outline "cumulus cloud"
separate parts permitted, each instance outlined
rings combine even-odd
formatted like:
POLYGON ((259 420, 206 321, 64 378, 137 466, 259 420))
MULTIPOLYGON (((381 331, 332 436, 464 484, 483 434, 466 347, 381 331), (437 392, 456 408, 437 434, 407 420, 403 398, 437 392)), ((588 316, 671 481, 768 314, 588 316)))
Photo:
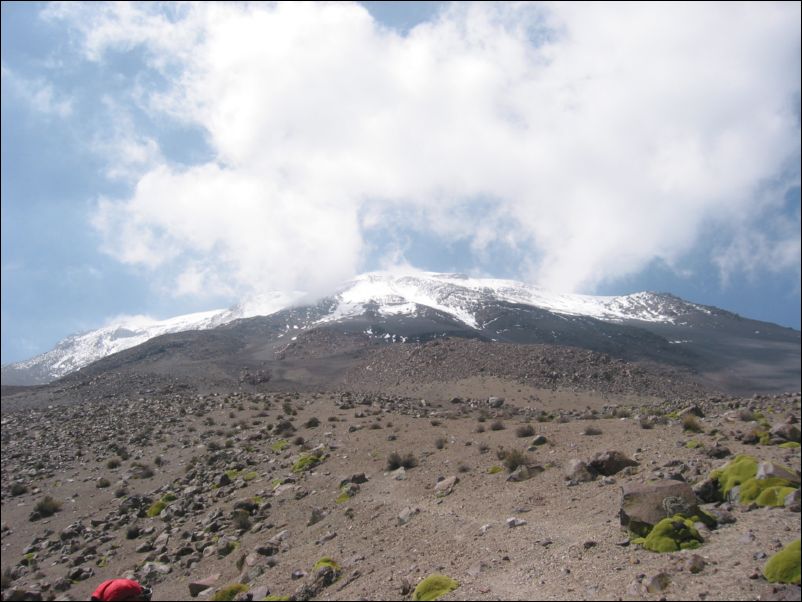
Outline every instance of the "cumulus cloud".
POLYGON ((477 254, 498 243, 516 252, 524 277, 554 289, 591 291, 598 284, 638 272, 657 259, 672 266, 699 244, 701 232, 715 226, 734 243, 761 210, 781 211, 776 204, 754 203, 770 182, 797 177, 799 160, 800 4, 577 4, 461 3, 447 6, 437 17, 402 34, 378 24, 362 6, 348 3, 188 4, 165 10, 162 5, 113 3, 100 7, 68 3, 47 8, 48 18, 65 20, 75 29, 87 60, 102 61, 108 52, 144 48, 148 67, 169 82, 142 98, 150 113, 202 128, 215 157, 207 163, 180 168, 159 156, 128 197, 100 200, 94 220, 109 253, 128 263, 178 271, 176 291, 189 294, 208 288, 235 291, 275 288, 321 290, 350 276, 365 264, 367 231, 394 227, 469 242, 477 254))

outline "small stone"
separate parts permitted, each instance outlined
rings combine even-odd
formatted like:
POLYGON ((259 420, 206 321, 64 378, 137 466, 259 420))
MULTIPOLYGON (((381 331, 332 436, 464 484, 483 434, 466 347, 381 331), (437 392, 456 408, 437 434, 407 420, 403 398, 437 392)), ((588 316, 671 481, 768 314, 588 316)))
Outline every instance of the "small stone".
POLYGON ((511 517, 506 519, 506 523, 509 528, 514 528, 528 524, 526 520, 515 517, 511 517))
POLYGON ((658 593, 664 591, 670 584, 671 580, 669 574, 662 572, 646 579, 644 583, 648 592, 651 593, 658 593))
POLYGON ((204 578, 191 581, 188 585, 189 591, 191 597, 197 597, 202 592, 214 586, 220 577, 220 573, 215 573, 204 578))
POLYGON ((802 503, 800 495, 800 490, 796 488, 796 490, 786 496, 784 500, 784 504, 785 508, 792 512, 796 512, 799 513, 802 508, 802 503))
POLYGON ((772 462, 761 462, 758 466, 757 473, 755 478, 759 479, 778 478, 786 480, 797 485, 800 485, 800 477, 794 472, 792 472, 781 466, 772 462))
POLYGON ((405 507, 399 514, 397 519, 399 526, 407 524, 412 518, 414 516, 420 512, 418 508, 405 507))
POLYGON ((488 398, 488 405, 492 408, 496 409, 502 407, 504 403, 504 398, 500 397, 492 396, 488 398))
POLYGON ((697 554, 693 554, 686 562, 686 567, 691 573, 695 574, 699 573, 703 570, 707 563, 701 556, 697 554))
POLYGON ((459 480, 457 476, 452 476, 442 480, 436 484, 434 490, 436 496, 440 497, 444 497, 451 494, 455 485, 459 480))

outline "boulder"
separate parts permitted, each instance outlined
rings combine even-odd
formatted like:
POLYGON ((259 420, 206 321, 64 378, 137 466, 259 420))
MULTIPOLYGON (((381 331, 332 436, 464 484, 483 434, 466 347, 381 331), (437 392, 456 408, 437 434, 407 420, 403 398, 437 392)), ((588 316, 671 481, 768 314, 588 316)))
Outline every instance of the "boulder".
POLYGON ((770 431, 770 436, 780 438, 786 441, 793 441, 798 443, 802 442, 802 433, 798 427, 795 424, 783 423, 773 425, 770 431))
POLYGON ((613 475, 627 467, 632 466, 638 466, 637 462, 629 458, 621 452, 613 450, 609 450, 604 452, 599 452, 592 457, 589 463, 590 469, 601 475, 608 476, 613 475))
POLYGON ((660 520, 679 514, 689 517, 702 514, 699 508, 697 499, 690 485, 684 482, 672 480, 664 480, 654 483, 627 483, 622 486, 622 499, 619 514, 621 526, 641 536, 645 536, 660 520))
POLYGON ((566 468, 566 479, 575 482, 585 482, 594 480, 595 476, 588 466, 587 463, 579 459, 570 459, 566 468))

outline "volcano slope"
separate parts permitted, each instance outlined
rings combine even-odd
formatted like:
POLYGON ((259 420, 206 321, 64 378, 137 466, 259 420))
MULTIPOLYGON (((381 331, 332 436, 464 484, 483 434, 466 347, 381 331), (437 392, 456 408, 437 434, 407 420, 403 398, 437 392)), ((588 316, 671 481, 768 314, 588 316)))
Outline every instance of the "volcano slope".
MULTIPOLYGON (((799 586, 767 582, 762 573, 769 557, 799 537, 799 501, 776 507, 718 500, 701 506, 721 520, 718 529, 699 531, 704 541, 697 549, 656 554, 633 542, 618 522, 623 488, 669 480, 702 486, 712 470, 742 454, 789 468, 789 482, 799 482, 799 392, 741 398, 706 390, 681 369, 629 362, 586 350, 533 346, 522 353, 517 346, 462 339, 433 340, 409 345, 364 345, 361 339, 319 331, 280 347, 265 364, 242 366, 220 362, 203 372, 203 354, 173 355, 172 372, 157 361, 149 372, 113 356, 75 376, 29 394, 14 390, 2 400, 2 554, 4 599, 85 599, 104 578, 130 576, 154 587, 154 600, 183 599, 202 590, 201 599, 232 599, 237 589, 256 599, 413 599, 413 590, 427 575, 445 574, 460 585, 441 599, 800 599, 799 586), (616 472, 601 459, 603 474, 585 474, 577 463, 614 450, 636 463, 616 472), (528 468, 511 472, 519 462, 528 468)), ((148 346, 124 352, 152 358, 148 346)))

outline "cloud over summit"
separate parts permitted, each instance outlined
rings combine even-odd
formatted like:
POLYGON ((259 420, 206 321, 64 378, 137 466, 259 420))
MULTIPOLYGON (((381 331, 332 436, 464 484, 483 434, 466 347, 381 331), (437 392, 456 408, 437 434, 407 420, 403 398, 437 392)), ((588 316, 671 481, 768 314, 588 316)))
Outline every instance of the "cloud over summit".
POLYGON ((699 245, 705 232, 715 228, 724 239, 713 260, 723 268, 737 270, 746 231, 753 242, 749 268, 782 260, 798 272, 799 258, 786 250, 799 246, 799 214, 785 216, 781 192, 799 179, 800 9, 798 3, 641 5, 465 3, 447 6, 437 17, 402 34, 379 24, 362 5, 346 3, 192 4, 164 9, 160 4, 52 5, 46 15, 72 26, 87 60, 103 62, 111 51, 144 50, 146 69, 159 75, 164 86, 132 92, 152 119, 177 121, 202 130, 214 158, 202 164, 180 165, 155 148, 128 196, 100 200, 93 221, 109 253, 124 262, 174 274, 178 293, 190 294, 211 289, 236 293, 275 288, 322 290, 360 271, 368 262, 367 232, 398 229, 426 233, 446 241, 468 240, 477 254, 494 242, 508 247, 522 276, 553 289, 590 291, 597 285, 638 272, 657 259, 673 266, 699 245), (762 215, 763 232, 749 232, 749 225, 762 215))

